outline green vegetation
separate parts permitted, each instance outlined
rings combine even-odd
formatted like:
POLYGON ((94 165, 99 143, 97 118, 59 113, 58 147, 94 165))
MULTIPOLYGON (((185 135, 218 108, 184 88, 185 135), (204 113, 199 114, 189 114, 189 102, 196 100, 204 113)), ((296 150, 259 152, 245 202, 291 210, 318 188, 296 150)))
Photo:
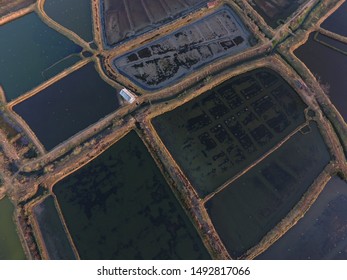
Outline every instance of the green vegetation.
POLYGON ((14 207, 8 198, 3 198, 0 202, 0 260, 21 260, 26 258, 20 241, 17 234, 15 225, 12 219, 14 207))

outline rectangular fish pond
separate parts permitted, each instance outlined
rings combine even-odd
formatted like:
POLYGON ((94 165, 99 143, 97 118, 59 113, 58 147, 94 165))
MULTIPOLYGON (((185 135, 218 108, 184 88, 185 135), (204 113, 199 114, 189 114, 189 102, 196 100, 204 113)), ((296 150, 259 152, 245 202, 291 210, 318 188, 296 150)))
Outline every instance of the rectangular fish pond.
POLYGON ((197 9, 208 2, 208 0, 158 0, 154 1, 148 0, 134 0, 130 1, 116 0, 100 0, 101 16, 106 45, 110 47, 129 38, 134 37, 143 33, 154 29, 162 24, 169 22, 197 9))
POLYGON ((50 73, 57 74, 77 62, 80 58, 79 54, 83 49, 71 41, 61 34, 47 26, 39 17, 36 13, 31 13, 8 23, 0 27, 0 36, 1 40, 0 49, 1 56, 0 79, 0 83, 4 90, 7 100, 10 101, 22 95, 26 92, 36 87, 51 77, 50 73))
POLYGON ((336 34, 347 37, 347 22, 346 18, 347 10, 347 2, 344 2, 336 11, 321 24, 321 27, 336 34))
POLYGON ((268 151, 296 128, 305 122, 304 110, 306 106, 297 94, 280 75, 269 69, 261 68, 232 78, 213 89, 201 95, 173 110, 157 117, 152 120, 154 127, 169 151, 182 169, 198 193, 202 197, 206 196, 268 151))
POLYGON ((87 42, 93 41, 93 36, 92 13, 91 9, 92 1, 80 0, 45 0, 44 6, 44 10, 48 16, 63 26, 74 32, 87 42))
POLYGON ((94 160, 56 184, 53 189, 65 220, 67 226, 81 258, 87 259, 209 259, 210 257, 194 227, 168 185, 145 146, 137 134, 133 130, 94 160))
POLYGON ((13 110, 24 119, 47 150, 50 150, 56 146, 90 125, 95 123, 102 118, 116 110, 120 105, 116 89, 107 83, 100 77, 93 64, 89 63, 53 84, 44 89, 35 95, 14 106, 13 110))
POLYGON ((43 240, 42 240, 47 251, 49 258, 55 260, 64 260, 76 259, 75 255, 72 249, 69 239, 68 239, 56 208, 53 197, 49 196, 41 202, 33 207, 33 213, 39 227, 40 232, 43 240))
POLYGON ((162 88, 173 83, 183 77, 221 57, 235 55, 251 47, 251 35, 238 15, 228 6, 224 6, 215 12, 172 33, 162 38, 114 59, 113 63, 115 68, 121 73, 140 86, 148 90, 154 90, 162 88))
POLYGON ((246 251, 254 246, 275 226, 282 220, 299 201, 310 186, 330 161, 330 155, 315 122, 311 122, 308 128, 298 132, 273 153, 209 200, 205 205, 213 223, 220 237, 231 255, 235 258, 242 256, 246 251))
POLYGON ((322 35, 315 39, 316 33, 311 33, 307 42, 296 50, 294 53, 309 69, 325 87, 332 102, 345 120, 347 120, 347 104, 346 100, 347 96, 347 81, 346 77, 347 69, 347 45, 331 39, 328 41, 322 35))
POLYGON ((315 202, 302 219, 283 236, 277 241, 266 251, 256 258, 259 259, 303 260, 320 260, 325 259, 330 260, 334 259, 347 260, 347 183, 337 177, 333 177, 326 186, 315 202))

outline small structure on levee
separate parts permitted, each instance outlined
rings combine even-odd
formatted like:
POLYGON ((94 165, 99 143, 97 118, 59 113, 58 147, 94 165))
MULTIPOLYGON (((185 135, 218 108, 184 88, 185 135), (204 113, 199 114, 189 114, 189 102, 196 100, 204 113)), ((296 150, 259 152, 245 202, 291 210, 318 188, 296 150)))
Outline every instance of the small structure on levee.
POLYGON ((133 93, 129 90, 125 88, 123 88, 119 93, 127 102, 131 104, 132 103, 136 100, 136 97, 134 93, 133 93))

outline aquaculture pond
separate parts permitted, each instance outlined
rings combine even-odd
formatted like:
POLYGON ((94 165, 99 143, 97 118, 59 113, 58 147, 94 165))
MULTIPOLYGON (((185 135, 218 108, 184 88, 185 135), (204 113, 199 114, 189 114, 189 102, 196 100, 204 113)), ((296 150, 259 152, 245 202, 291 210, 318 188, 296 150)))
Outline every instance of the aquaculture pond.
POLYGON ((269 69, 261 68, 235 77, 177 108, 153 119, 152 123, 160 137, 201 197, 206 196, 235 175, 251 164, 262 155, 272 148, 286 136, 305 121, 304 110, 306 106, 294 90, 276 73, 269 69))
POLYGON ((92 11, 91 8, 92 0, 45 0, 44 9, 48 16, 63 26, 69 29, 74 32, 87 42, 93 41, 92 11))
POLYGON ((26 100, 13 107, 13 110, 23 118, 30 127, 47 150, 49 150, 70 137, 114 111, 120 106, 116 89, 105 82, 99 75, 95 68, 93 63, 90 63, 67 76, 26 100))
POLYGON ((254 0, 249 2, 255 9, 265 20, 272 28, 276 28, 288 18, 293 12, 297 10, 300 5, 304 0, 254 0))
POLYGON ((8 101, 12 100, 32 89, 51 77, 45 72, 48 70, 55 73, 60 72, 72 65, 78 60, 82 48, 76 45, 71 41, 42 22, 36 13, 30 13, 30 14, 10 22, 0 27, 0 38, 2 38, 0 46, 1 59, 0 78, 0 83, 3 88, 8 101))
POLYGON ((21 243, 16 230, 16 227, 13 220, 14 208, 12 204, 9 199, 6 197, 0 200, 0 260, 19 260, 26 259, 21 243))
POLYGON ((56 208, 54 202, 54 198, 51 196, 49 196, 33 208, 33 213, 39 227, 40 232, 43 239, 44 245, 47 250, 50 259, 59 260, 66 260, 75 259, 75 256, 62 224, 56 208))
POLYGON ((205 205, 213 223, 218 233, 230 254, 234 257, 239 257, 249 249, 254 246, 277 224, 285 217, 301 198, 309 187, 330 161, 330 155, 317 127, 316 123, 311 122, 309 127, 297 133, 278 149, 254 167, 209 200, 205 205))
POLYGON ((91 162, 55 185, 53 189, 59 203, 68 228, 80 255, 81 259, 206 259, 210 258, 197 232, 160 172, 148 151, 136 133, 132 131, 91 162))
POLYGON ((347 37, 347 22, 346 18, 347 12, 347 2, 344 2, 338 9, 337 11, 336 11, 321 24, 321 27, 337 34, 347 37))
POLYGON ((266 251, 256 259, 292 259, 296 260, 300 259, 312 259, 316 260, 325 259, 334 259, 347 260, 347 186, 346 182, 337 177, 333 177, 329 182, 313 205, 301 220, 282 237, 277 241, 266 251))
POLYGON ((320 78, 321 82, 329 87, 329 92, 328 94, 332 102, 339 111, 344 119, 347 120, 347 101, 346 103, 347 94, 346 90, 347 86, 347 81, 346 77, 347 69, 347 55, 340 52, 330 47, 317 42, 314 38, 315 34, 313 32, 306 43, 295 51, 294 53, 299 59, 303 61, 314 75, 320 78))
POLYGON ((242 22, 239 17, 229 6, 225 5, 213 13, 178 30, 150 43, 114 59, 113 64, 122 74, 127 76, 141 87, 148 90, 153 90, 161 88, 173 83, 183 77, 197 69, 206 65, 217 59, 227 55, 234 55, 240 53, 251 46, 250 42, 252 37, 250 33, 242 22))
POLYGON ((204 5, 209 0, 167 0, 163 1, 139 0, 126 1, 120 0, 100 0, 101 14, 100 16, 102 20, 106 46, 112 46, 124 40, 154 29, 160 25, 176 19, 204 5))

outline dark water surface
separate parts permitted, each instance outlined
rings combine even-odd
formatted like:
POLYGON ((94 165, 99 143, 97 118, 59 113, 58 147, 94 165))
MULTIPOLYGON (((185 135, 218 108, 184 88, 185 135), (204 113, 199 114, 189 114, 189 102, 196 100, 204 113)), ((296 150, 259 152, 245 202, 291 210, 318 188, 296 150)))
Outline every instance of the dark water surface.
POLYGON ((75 259, 74 253, 70 245, 69 241, 65 232, 54 203, 54 199, 51 195, 42 202, 34 207, 33 211, 36 218, 47 250, 49 255, 49 259, 60 260, 66 260, 75 259))
POLYGON ((329 37, 322 34, 318 33, 316 37, 315 36, 315 40, 322 44, 325 44, 330 47, 337 51, 339 51, 346 54, 344 55, 347 55, 347 44, 329 37))
POLYGON ((301 198, 315 179, 323 170, 330 160, 329 153, 316 124, 312 122, 310 126, 310 132, 298 132, 276 151, 211 199, 206 203, 206 207, 216 229, 229 252, 234 257, 238 257, 254 246, 277 224, 283 219, 301 198))
POLYGON ((131 132, 90 163, 55 185, 53 190, 56 195, 66 222, 78 251, 82 259, 206 259, 210 258, 199 236, 163 177, 141 140, 135 132, 131 132))
POLYGON ((0 200, 0 260, 21 260, 26 259, 20 240, 16 231, 16 227, 12 219, 13 215, 14 208, 9 199, 8 198, 4 198, 0 200))
POLYGON ((306 106, 294 90, 276 73, 269 69, 262 68, 235 77, 177 108, 153 119, 153 123, 159 135, 201 197, 206 196, 253 162, 279 142, 292 131, 305 121, 304 110, 306 106))
POLYGON ((267 24, 273 28, 277 28, 281 24, 295 11, 297 10, 300 5, 303 1, 301 0, 252 0, 251 4, 259 14, 263 17, 267 24))
POLYGON ((78 35, 83 39, 88 42, 93 41, 93 39, 91 1, 92 0, 46 0, 44 5, 44 9, 48 16, 60 24, 76 33, 78 35))
MULTIPOLYGON (((34 12, 25 16, 15 20, 0 27, 0 36, 1 40, 0 49, 0 83, 4 90, 8 101, 12 100, 37 86, 49 78, 44 72, 53 65, 71 54, 80 52, 81 48, 65 37, 44 24, 34 12)), ((76 61, 72 61, 67 65, 56 64, 55 69, 60 72, 71 65, 76 61)))
POLYGON ((299 259, 336 259, 347 260, 347 184, 338 177, 334 177, 329 182, 316 201, 313 205, 301 220, 282 237, 277 241, 265 252, 256 258, 259 259, 279 259, 283 260, 292 259, 296 260, 299 259))
POLYGON ((115 110, 120 106, 116 89, 111 86, 101 79, 92 62, 62 79, 30 98, 17 105, 13 108, 15 112, 21 116, 28 124, 48 151, 57 145, 115 110))
POLYGON ((328 18, 321 24, 321 27, 328 30, 343 36, 347 36, 347 3, 346 1, 343 5, 328 18))
POLYGON ((347 56, 314 40, 314 33, 312 33, 306 43, 295 51, 295 55, 305 63, 314 75, 318 75, 324 84, 329 84, 330 88, 329 95, 332 102, 339 111, 344 119, 347 120, 347 81, 346 77, 347 69, 347 56))
POLYGON ((145 32, 150 31, 162 25, 194 11, 209 1, 210 0, 167 0, 163 1, 153 0, 100 0, 101 19, 105 36, 105 42, 108 48, 124 40, 132 38, 145 32))

